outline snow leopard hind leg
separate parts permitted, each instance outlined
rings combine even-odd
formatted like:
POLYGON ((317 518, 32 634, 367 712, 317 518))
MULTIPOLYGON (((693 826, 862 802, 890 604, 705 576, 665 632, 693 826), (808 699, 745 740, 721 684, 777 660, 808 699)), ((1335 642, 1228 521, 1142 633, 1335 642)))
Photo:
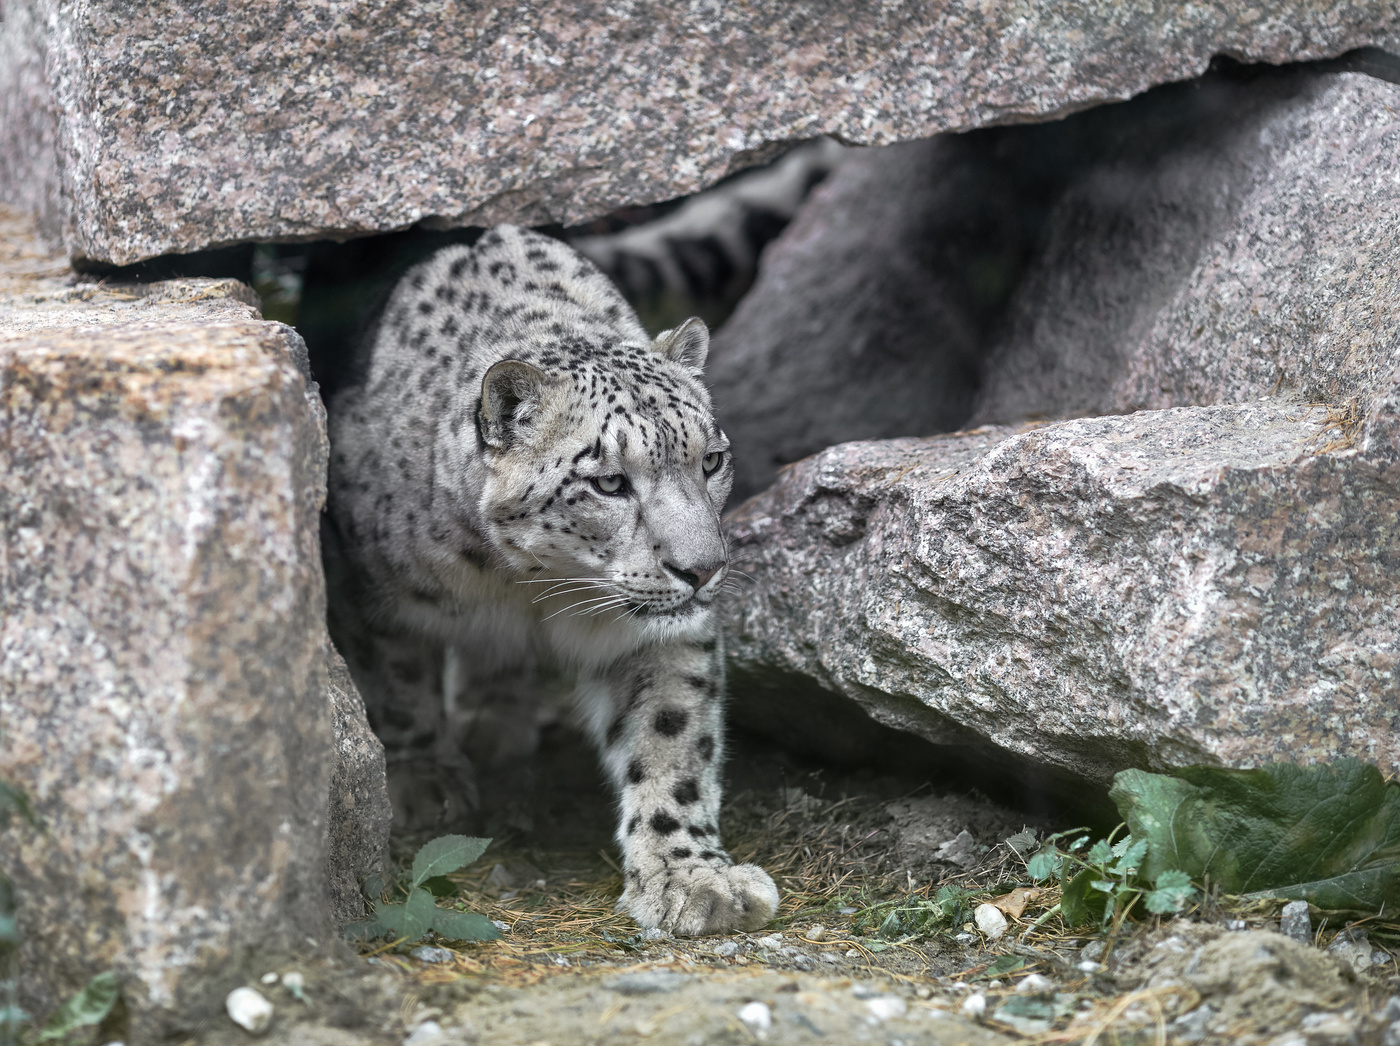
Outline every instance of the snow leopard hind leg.
POLYGON ((756 930, 774 918, 779 904, 778 890, 766 871, 753 864, 736 864, 722 846, 718 824, 722 793, 724 685, 721 638, 717 635, 697 642, 676 640, 647 647, 608 670, 580 680, 579 697, 619 803, 617 838, 624 860, 625 890, 617 905, 645 928, 658 928, 683 936, 756 930))

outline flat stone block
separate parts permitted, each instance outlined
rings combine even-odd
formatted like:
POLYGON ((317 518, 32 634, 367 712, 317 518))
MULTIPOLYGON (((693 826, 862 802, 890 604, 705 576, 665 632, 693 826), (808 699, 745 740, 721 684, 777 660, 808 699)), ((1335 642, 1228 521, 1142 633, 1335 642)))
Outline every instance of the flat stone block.
POLYGON ((11 0, 0 28, 0 199, 43 214, 47 231, 76 256, 118 263, 236 241, 352 236, 427 222, 440 225, 572 223, 631 204, 688 194, 781 145, 827 132, 855 144, 880 144, 984 125, 1050 118, 1201 73, 1216 53, 1269 63, 1326 57, 1369 44, 1400 51, 1400 13, 1391 2, 1293 0, 1245 9, 1232 0, 1165 6, 1144 0, 1095 0, 1066 9, 1051 3, 1013 5, 947 0, 919 4, 711 3, 706 0, 644 5, 551 0, 509 7, 354 0, 224 10, 196 0, 160 0, 135 6, 110 0, 11 0))
MULTIPOLYGON (((326 460, 324 414, 296 359, 305 349, 291 328, 260 320, 246 288, 230 281, 193 280, 122 288, 75 284, 18 237, 0 253, 0 653, 0 778, 23 789, 46 824, 43 832, 13 823, 0 840, 0 871, 14 881, 22 940, 18 962, 22 1006, 41 1016, 102 970, 115 970, 131 1013, 133 1042, 151 1042, 216 1012, 243 962, 257 951, 323 951, 334 937, 327 864, 331 778, 338 773, 373 806, 373 755, 350 769, 338 758, 328 674, 318 527, 326 460)), ((384 847, 372 821, 356 840, 355 865, 372 864, 384 847)), ((339 696, 340 737, 353 732, 358 698, 339 696)), ((354 889, 354 868, 343 855, 334 871, 354 889)), ((8 213, 0 230, 14 234, 22 225, 8 213)))
POLYGON ((1202 762, 1247 766, 1274 760, 1309 761, 1351 755, 1400 771, 1396 694, 1400 687, 1400 470, 1390 447, 1361 426, 1339 426, 1325 408, 1260 403, 1178 409, 1069 421, 1023 430, 991 428, 939 437, 843 444, 789 467, 772 488, 738 508, 729 520, 735 564, 756 579, 733 596, 729 653, 737 701, 741 681, 820 687, 852 699, 876 719, 937 741, 965 742, 969 731, 999 747, 1100 780, 1126 767, 1160 768, 1202 762))

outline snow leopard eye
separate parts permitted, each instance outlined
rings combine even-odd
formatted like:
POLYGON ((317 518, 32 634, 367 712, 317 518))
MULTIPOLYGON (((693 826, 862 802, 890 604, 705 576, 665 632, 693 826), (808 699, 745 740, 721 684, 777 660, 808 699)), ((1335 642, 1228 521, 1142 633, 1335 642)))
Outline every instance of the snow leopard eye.
POLYGON ((713 473, 717 470, 723 459, 723 454, 720 452, 710 452, 702 460, 702 469, 705 475, 709 475, 713 473))
POLYGON ((616 494, 622 491, 625 484, 625 477, 619 474, 596 477, 592 480, 594 485, 600 492, 607 494, 616 494))

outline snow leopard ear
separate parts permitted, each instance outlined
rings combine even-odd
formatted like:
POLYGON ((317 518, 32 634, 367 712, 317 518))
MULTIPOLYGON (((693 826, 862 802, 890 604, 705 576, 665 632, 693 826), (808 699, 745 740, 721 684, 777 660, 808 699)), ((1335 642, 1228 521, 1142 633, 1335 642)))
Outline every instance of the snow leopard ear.
POLYGON ((686 367, 698 376, 703 369, 708 354, 709 334, 707 326, 700 317, 691 317, 675 329, 664 331, 655 338, 652 348, 665 358, 686 367))
POLYGON ((527 422, 539 405, 546 379, 544 373, 524 361, 506 359, 496 363, 483 376, 478 425, 483 440, 492 447, 503 449, 512 442, 519 428, 527 422))

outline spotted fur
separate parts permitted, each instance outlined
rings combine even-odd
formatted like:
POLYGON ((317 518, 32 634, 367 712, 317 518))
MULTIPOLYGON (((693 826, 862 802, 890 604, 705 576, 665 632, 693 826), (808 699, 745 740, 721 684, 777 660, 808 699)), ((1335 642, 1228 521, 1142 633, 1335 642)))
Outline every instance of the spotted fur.
POLYGON ((665 326, 696 313, 711 323, 720 323, 754 282, 762 249, 775 238, 795 215, 812 188, 838 167, 851 150, 824 136, 796 146, 774 162, 742 172, 713 189, 696 194, 662 217, 605 234, 577 235, 570 240, 572 246, 600 266, 649 324, 665 326))
MULTIPOLYGON (((619 796, 619 839, 627 887, 620 902, 641 925, 692 934, 757 928, 777 910, 777 889, 761 868, 734 864, 721 845, 718 824, 723 736, 723 650, 712 610, 729 568, 718 517, 733 477, 726 443, 699 378, 709 342, 704 324, 695 319, 651 341, 626 302, 594 265, 563 244, 513 226, 488 231, 473 247, 449 247, 408 273, 394 292, 374 341, 367 379, 330 404, 332 449, 328 530, 334 572, 348 577, 361 627, 409 646, 424 641, 442 644, 454 655, 449 674, 486 675, 542 649, 577 674, 576 701, 619 796)), ((441 760, 457 758, 433 694, 456 692, 439 678, 396 678, 392 669, 366 682, 366 700, 375 721, 410 732, 387 743, 432 749, 441 760), (393 707, 407 693, 409 709, 393 707)))

